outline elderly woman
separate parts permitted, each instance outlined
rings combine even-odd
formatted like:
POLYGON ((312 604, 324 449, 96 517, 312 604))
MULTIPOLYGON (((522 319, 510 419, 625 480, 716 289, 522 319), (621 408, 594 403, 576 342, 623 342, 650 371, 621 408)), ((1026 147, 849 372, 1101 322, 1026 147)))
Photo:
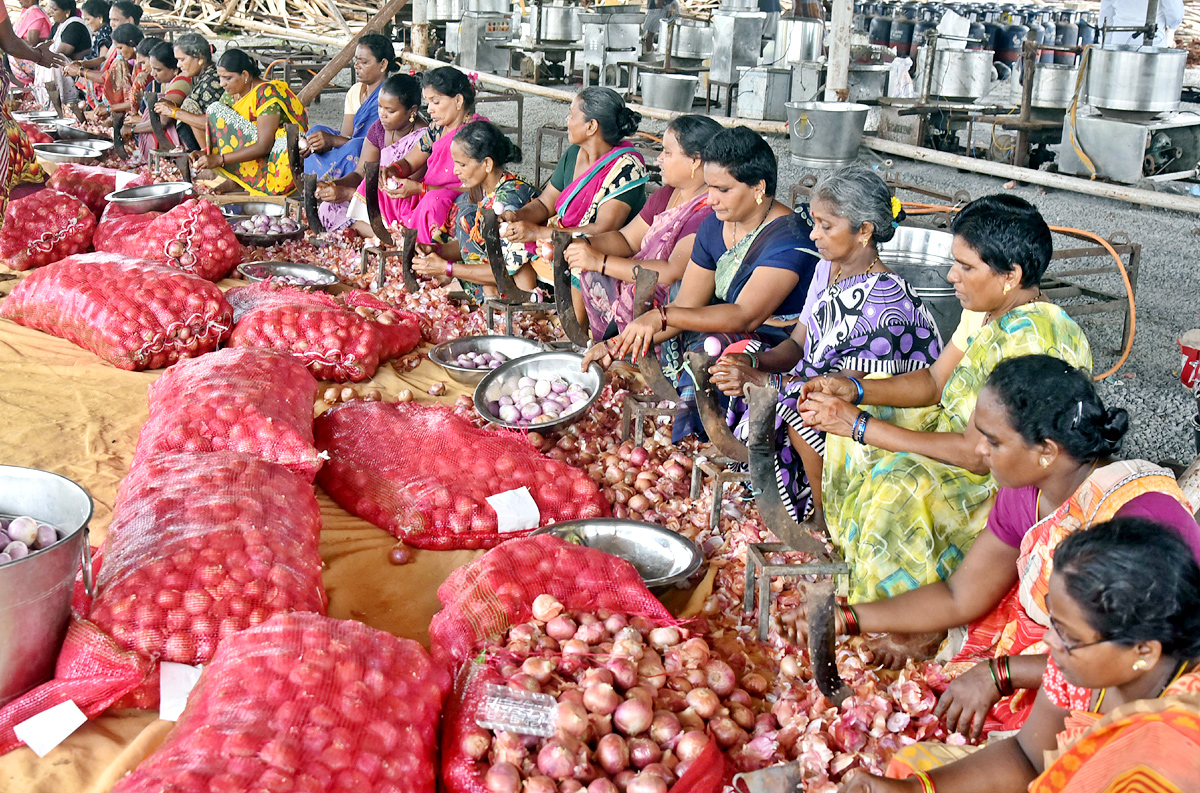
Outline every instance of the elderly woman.
POLYGON ((672 301, 631 321, 618 336, 592 348, 585 357, 584 368, 593 360, 621 359, 630 354, 636 359, 649 353, 655 344, 661 345, 659 355, 664 373, 679 389, 681 401, 672 432, 676 441, 701 428, 695 409, 694 385, 683 356, 689 350, 702 348, 707 336, 715 336, 725 344, 744 339, 758 339, 773 345, 787 339, 800 315, 818 259, 808 240, 813 228, 806 213, 794 213, 783 203, 776 201, 777 163, 769 144, 755 132, 742 127, 719 131, 703 150, 702 161, 712 215, 703 222, 697 232, 691 258, 672 301))
POLYGON ((224 91, 221 86, 216 66, 213 62, 211 45, 198 33, 186 33, 176 38, 174 45, 174 54, 181 74, 191 81, 191 92, 179 102, 175 102, 169 97, 160 97, 155 111, 168 116, 175 121, 181 143, 191 152, 205 149, 207 142, 207 111, 210 106, 220 101, 224 91))
MULTIPOLYGON (((643 157, 625 139, 637 130, 642 116, 627 107, 619 95, 609 87, 590 87, 580 92, 572 102, 567 118, 568 146, 562 155, 548 184, 537 199, 521 209, 504 213, 504 237, 512 242, 549 243, 555 229, 591 235, 620 229, 641 211, 646 199, 645 186, 647 178, 643 157)), ((578 283, 573 278, 573 298, 576 314, 582 324, 586 319, 586 311, 578 283)), ((545 265, 540 268, 539 278, 552 289, 553 272, 545 265)))
MULTIPOLYGON (((479 302, 487 295, 497 295, 495 279, 484 245, 481 210, 502 207, 521 207, 533 199, 535 188, 510 172, 507 166, 521 162, 522 152, 499 128, 487 121, 478 120, 464 126, 455 136, 451 148, 455 172, 466 191, 457 200, 453 223, 455 242, 440 246, 440 251, 424 253, 414 259, 414 269, 420 274, 445 283, 456 277, 466 290, 479 302)), ((531 290, 537 285, 529 255, 524 245, 501 240, 501 248, 506 268, 522 289, 531 290)))
POLYGON ((958 330, 932 367, 884 379, 822 376, 808 381, 801 387, 799 410, 805 425, 827 434, 822 488, 825 519, 833 543, 850 566, 850 601, 856 603, 891 596, 949 577, 985 523, 996 487, 981 456, 972 418, 978 394, 996 364, 1008 358, 1037 353, 1054 354, 1073 366, 1091 370, 1091 349, 1081 329, 1061 308, 1040 299, 1039 284, 1052 256, 1051 231, 1035 208, 1019 197, 997 195, 980 198, 963 208, 952 223, 954 264, 948 277, 964 310, 958 330), (887 409, 925 407, 923 411, 887 409), (858 405, 880 406, 865 412, 858 405))
MULTIPOLYGON (((837 615, 839 631, 892 632, 915 634, 944 631, 969 624, 967 632, 955 631, 947 656, 962 644, 946 670, 957 677, 943 696, 938 711, 946 715, 949 728, 976 737, 985 732, 1017 730, 1024 723, 1045 670, 1046 652, 1043 636, 1049 625, 1045 602, 1056 547, 1073 532, 1118 517, 1145 517, 1176 529, 1200 559, 1200 528, 1171 472, 1143 460, 1114 460, 1129 425, 1124 409, 1105 409, 1088 374, 1048 355, 1028 355, 997 363, 978 399, 974 417, 980 452, 999 488, 986 526, 949 579, 890 598, 844 607, 837 615)), ((905 653, 877 649, 875 658, 898 668, 918 653, 905 653)), ((802 608, 784 618, 785 627, 802 627, 802 608)))
MULTIPOLYGON (((159 42, 151 52, 149 58, 149 73, 165 106, 176 107, 191 93, 192 87, 190 79, 180 71, 173 46, 167 42, 159 42)), ((148 161, 151 152, 158 148, 150 118, 151 113, 159 113, 164 134, 174 148, 180 146, 180 138, 175 120, 170 114, 156 108, 146 108, 141 121, 134 126, 133 131, 136 135, 140 154, 143 162, 148 161)))
POLYGON ((422 133, 416 146, 382 173, 379 202, 381 214, 386 224, 416 230, 418 242, 426 245, 444 242, 451 238, 450 213, 461 190, 461 183, 455 175, 450 149, 451 142, 459 129, 475 119, 475 91, 466 75, 454 67, 446 66, 427 72, 423 79, 423 94, 431 123, 422 133), (417 178, 424 168, 424 176, 417 178))
MULTIPOLYGON (((24 40, 29 47, 35 48, 43 41, 50 37, 52 25, 50 19, 37 0, 20 0, 22 11, 13 25, 16 36, 24 40)), ((30 87, 33 82, 36 62, 20 58, 12 57, 10 61, 12 75, 22 87, 30 87)))
POLYGON ((900 207, 881 178, 868 168, 851 167, 826 176, 813 190, 810 205, 813 227, 811 238, 821 258, 811 282, 800 320, 790 338, 769 350, 752 341, 743 352, 723 355, 711 369, 713 384, 731 398, 728 421, 742 441, 749 439, 748 414, 742 396, 746 383, 778 387, 776 477, 781 498, 794 518, 820 517, 820 494, 824 436, 803 423, 797 408, 801 387, 806 380, 834 372, 856 376, 868 373, 895 375, 931 366, 942 346, 933 317, 907 282, 889 270, 880 259, 878 246, 893 237, 900 207))
POLYGON ((287 195, 296 188, 286 144, 285 124, 296 123, 304 133, 307 129, 307 115, 304 107, 288 85, 281 81, 264 81, 257 63, 241 49, 227 49, 218 61, 217 70, 220 83, 225 92, 220 101, 209 106, 207 116, 208 153, 194 155, 197 167, 210 169, 255 195, 287 195))
POLYGON ((701 223, 711 214, 701 161, 702 148, 722 129, 717 122, 705 116, 685 115, 671 120, 663 137, 663 148, 657 162, 665 185, 650 196, 640 212, 620 230, 606 232, 572 242, 565 252, 567 263, 579 274, 582 296, 593 337, 600 341, 618 334, 633 318, 635 267, 650 269, 659 273, 658 287, 654 297, 656 306, 666 302, 669 288, 680 280, 691 256, 695 235, 701 223))
POLYGON ((384 170, 411 152, 423 134, 426 127, 419 114, 421 95, 420 80, 407 74, 394 74, 386 79, 379 90, 377 101, 378 119, 367 131, 360 158, 354 171, 338 179, 318 183, 315 197, 322 202, 318 209, 323 226, 328 230, 338 230, 353 222, 356 231, 365 238, 373 235, 366 206, 364 174, 367 164, 378 163, 384 170))
POLYGON ((378 103, 380 86, 398 64, 392 42, 385 35, 374 33, 360 37, 355 50, 354 69, 357 81, 347 92, 340 132, 324 124, 310 128, 306 141, 309 151, 304 164, 306 173, 316 174, 320 180, 333 181, 354 172, 364 147, 367 131, 379 118, 378 103))
MULTIPOLYGON (((77 61, 88 57, 92 48, 91 32, 85 23, 75 15, 77 11, 75 0, 50 0, 49 9, 52 23, 50 50, 68 61, 77 61)), ((79 95, 73 80, 69 79, 62 67, 56 65, 51 67, 41 66, 35 70, 33 88, 38 101, 44 108, 53 105, 59 108, 74 104, 79 95)))
POLYGON ((78 76, 81 80, 76 84, 84 90, 84 95, 89 107, 89 119, 98 120, 109 116, 111 104, 124 101, 126 93, 131 83, 137 46, 144 38, 141 30, 135 25, 126 23, 115 29, 112 34, 113 46, 101 69, 85 69, 80 62, 70 62, 64 69, 69 76, 78 76))
POLYGON ((1026 793, 1115 793, 1119 791, 1192 791, 1200 784, 1200 569, 1187 543, 1172 529, 1142 518, 1120 518, 1071 534, 1057 548, 1045 598, 1049 628, 1044 636, 1050 655, 1030 717, 1017 735, 980 748, 956 747, 960 760, 946 764, 939 745, 917 744, 899 752, 888 766, 889 779, 861 774, 842 787, 843 793, 1026 793))

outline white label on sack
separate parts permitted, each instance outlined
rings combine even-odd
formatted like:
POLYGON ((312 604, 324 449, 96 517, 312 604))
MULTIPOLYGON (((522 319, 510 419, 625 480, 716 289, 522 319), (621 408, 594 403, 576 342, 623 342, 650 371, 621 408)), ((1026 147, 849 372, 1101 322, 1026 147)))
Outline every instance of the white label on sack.
POLYGON ((125 189, 131 181, 133 181, 139 174, 136 172, 120 172, 115 178, 115 189, 120 190, 125 189))
POLYGON ((203 671, 203 666, 194 666, 171 662, 161 662, 160 667, 160 705, 159 718, 168 721, 177 721, 185 706, 189 695, 203 671))
POLYGON ((87 718, 73 700, 67 700, 40 713, 16 725, 14 731, 18 739, 22 741, 41 758, 45 756, 86 722, 87 718))
POLYGON ((539 527, 541 519, 539 509, 527 487, 523 487, 487 497, 487 501, 497 514, 499 532, 503 533, 529 530, 539 527))

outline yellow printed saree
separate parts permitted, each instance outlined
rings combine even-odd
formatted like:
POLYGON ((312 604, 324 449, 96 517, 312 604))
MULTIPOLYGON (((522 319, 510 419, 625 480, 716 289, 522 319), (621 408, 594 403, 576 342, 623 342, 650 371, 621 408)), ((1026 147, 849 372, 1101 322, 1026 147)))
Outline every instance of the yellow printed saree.
MULTIPOLYGON (((985 523, 996 490, 993 479, 910 452, 890 452, 853 442, 849 438, 827 436, 823 487, 825 516, 832 541, 850 567, 849 601, 855 603, 892 596, 949 577, 985 523)), ((970 335, 963 358, 947 380, 939 406, 920 409, 867 408, 876 417, 919 431, 961 433, 967 429, 978 395, 995 365, 1005 359, 1039 353, 1055 355, 1075 367, 1092 368, 1090 345, 1081 329, 1063 310, 1049 303, 1040 302, 1019 306, 970 335)))
POLYGON ((296 188, 287 150, 285 124, 297 123, 301 134, 307 131, 308 124, 306 110, 298 98, 283 81, 264 81, 235 102, 228 93, 207 108, 208 136, 211 154, 230 154, 258 141, 257 121, 260 116, 273 114, 281 117, 272 148, 265 158, 230 164, 217 170, 254 194, 287 195, 296 188))

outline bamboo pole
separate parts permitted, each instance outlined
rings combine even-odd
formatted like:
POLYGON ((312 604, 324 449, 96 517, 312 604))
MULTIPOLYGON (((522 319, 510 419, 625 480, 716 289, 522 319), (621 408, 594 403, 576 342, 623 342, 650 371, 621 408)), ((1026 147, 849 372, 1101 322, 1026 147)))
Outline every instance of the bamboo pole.
MULTIPOLYGON (((324 68, 307 83, 298 95, 301 102, 308 106, 342 69, 353 59, 358 40, 365 34, 376 32, 393 19, 398 12, 407 4, 409 0, 390 0, 355 34, 324 68)), ((289 31, 292 36, 296 33, 289 31)))
MULTIPOLYGON (((1074 177, 948 153, 873 137, 864 137, 862 145, 879 152, 918 161, 927 162, 990 176, 1156 208, 1200 214, 1200 199, 1074 177)), ((482 72, 477 77, 484 84, 569 103, 577 95, 573 91, 536 85, 482 72)), ((725 126, 747 127, 763 134, 788 135, 787 123, 712 116, 725 126)), ((635 104, 628 104, 630 108, 648 118, 667 121, 686 114, 635 104)), ((423 67, 434 68, 448 65, 435 59, 403 53, 400 60, 423 67)))

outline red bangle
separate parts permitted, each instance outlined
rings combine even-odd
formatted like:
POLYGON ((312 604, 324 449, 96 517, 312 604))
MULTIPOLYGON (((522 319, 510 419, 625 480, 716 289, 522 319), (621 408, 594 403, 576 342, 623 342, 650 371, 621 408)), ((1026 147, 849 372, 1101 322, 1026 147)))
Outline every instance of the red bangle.
POLYGON ((852 606, 843 603, 839 605, 843 619, 846 625, 846 631, 847 635, 857 635, 861 632, 857 616, 852 606))
POLYGON ((453 262, 446 262, 445 275, 450 278, 454 277, 453 276, 453 262))
POLYGON ((912 778, 916 779, 921 788, 922 793, 936 793, 936 789, 932 780, 926 772, 917 770, 911 774, 912 778))
POLYGON ((659 308, 662 325, 661 331, 666 331, 668 326, 667 315, 667 307, 664 305, 659 308))

